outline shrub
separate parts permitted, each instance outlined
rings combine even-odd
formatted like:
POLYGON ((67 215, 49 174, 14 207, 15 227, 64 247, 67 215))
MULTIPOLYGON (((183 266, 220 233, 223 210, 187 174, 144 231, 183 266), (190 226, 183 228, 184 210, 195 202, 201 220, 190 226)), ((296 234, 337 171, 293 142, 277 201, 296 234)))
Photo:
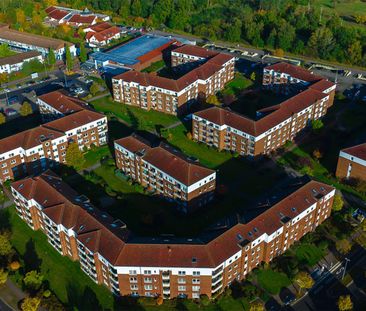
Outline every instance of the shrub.
POLYGON ((201 305, 206 306, 208 306, 210 304, 210 300, 207 295, 200 295, 200 301, 201 305))
POLYGON ((9 266, 12 271, 15 271, 19 269, 20 267, 20 263, 18 261, 14 261, 12 262, 11 262, 9 266))
POLYGON ((156 303, 158 306, 162 305, 164 301, 162 297, 160 296, 156 299, 156 303))

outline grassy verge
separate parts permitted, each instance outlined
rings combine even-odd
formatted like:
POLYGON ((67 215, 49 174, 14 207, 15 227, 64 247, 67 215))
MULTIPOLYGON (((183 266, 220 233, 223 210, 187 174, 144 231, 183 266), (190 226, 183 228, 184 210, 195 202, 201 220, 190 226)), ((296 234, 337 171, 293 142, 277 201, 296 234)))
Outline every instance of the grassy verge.
POLYGON ((286 287, 290 285, 291 283, 290 279, 284 273, 276 272, 272 270, 268 269, 260 269, 262 270, 258 270, 256 274, 258 283, 261 287, 269 293, 272 294, 278 294, 280 291, 282 287, 286 287))
POLYGON ((84 167, 87 168, 97 163, 103 158, 109 156, 111 156, 111 152, 108 145, 106 145, 104 146, 98 147, 91 150, 90 150, 84 154, 85 164, 84 162, 84 167))
POLYGON ((313 244, 307 243, 303 243, 296 247, 295 250, 295 254, 298 260, 302 263, 304 263, 310 266, 314 266, 318 261, 320 261, 324 254, 324 252, 316 246, 313 244))
POLYGON ((97 111, 102 112, 108 114, 112 114, 119 118, 131 126, 135 130, 157 131, 159 128, 168 126, 180 120, 176 117, 171 115, 164 114, 153 110, 147 111, 140 108, 134 107, 119 103, 113 101, 111 97, 106 97, 90 102, 90 103, 97 111))
POLYGON ((156 72, 165 67, 165 62, 162 60, 158 61, 153 63, 148 67, 142 70, 142 72, 148 72, 146 73, 156 72))
POLYGON ((222 94, 231 95, 237 95, 245 89, 248 88, 253 85, 253 81, 250 80, 246 78, 241 74, 240 73, 236 73, 234 79, 227 84, 222 92, 222 94))

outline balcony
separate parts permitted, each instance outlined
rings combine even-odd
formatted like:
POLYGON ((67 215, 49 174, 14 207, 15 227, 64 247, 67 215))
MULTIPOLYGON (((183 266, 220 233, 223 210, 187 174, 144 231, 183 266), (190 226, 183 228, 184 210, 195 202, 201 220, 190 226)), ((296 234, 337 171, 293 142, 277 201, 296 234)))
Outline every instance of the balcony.
POLYGON ((217 277, 212 279, 212 286, 214 286, 222 281, 223 278, 222 275, 221 275, 217 277))

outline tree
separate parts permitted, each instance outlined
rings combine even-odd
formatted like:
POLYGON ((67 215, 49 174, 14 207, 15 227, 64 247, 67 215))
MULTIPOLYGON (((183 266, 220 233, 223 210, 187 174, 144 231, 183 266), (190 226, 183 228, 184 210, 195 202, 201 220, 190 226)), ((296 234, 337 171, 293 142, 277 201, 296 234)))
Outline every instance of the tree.
POLYGON ((24 284, 28 289, 36 291, 41 287, 43 280, 44 277, 41 274, 34 270, 28 272, 24 278, 23 280, 24 284))
POLYGON ((350 295, 343 295, 345 296, 340 296, 338 300, 338 307, 339 311, 349 311, 353 309, 353 304, 350 295))
POLYGON ((351 63, 356 64, 360 62, 362 58, 362 46, 360 42, 360 41, 357 40, 350 45, 347 51, 348 52, 348 56, 351 62, 351 63))
POLYGON ((317 120, 312 120, 311 122, 311 126, 313 131, 319 131, 322 127, 323 129, 324 124, 323 123, 320 119, 315 119, 317 120))
POLYGON ((323 155, 321 151, 317 148, 315 150, 314 148, 313 154, 314 158, 318 159, 317 160, 321 159, 323 155))
POLYGON ((53 66, 56 62, 56 57, 54 52, 52 48, 49 48, 47 60, 48 60, 48 64, 51 66, 53 66))
POLYGON ((8 272, 3 269, 0 269, 0 286, 6 283, 8 275, 8 272))
POLYGON ((80 53, 79 58, 82 63, 86 62, 87 60, 87 54, 85 46, 82 42, 80 45, 80 53))
POLYGON ((349 240, 347 239, 336 240, 336 247, 337 251, 341 253, 342 254, 346 254, 351 250, 352 246, 349 240))
POLYGON ((0 256, 7 256, 11 254, 12 252, 12 247, 9 238, 6 234, 2 233, 4 234, 0 234, 0 256))
POLYGON ((71 166, 75 168, 77 170, 81 169, 83 166, 85 161, 82 153, 77 143, 70 143, 66 151, 66 163, 71 166))
POLYGON ((0 112, 0 125, 5 123, 6 122, 6 118, 4 114, 0 112))
POLYGON ((32 107, 31 106, 29 102, 25 101, 22 105, 19 111, 20 115, 24 117, 29 115, 33 113, 32 107))
POLYGON ((284 57, 284 53, 283 49, 279 48, 278 48, 274 50, 273 54, 278 57, 284 57))
POLYGON ((312 278, 307 272, 301 271, 296 275, 295 280, 296 284, 300 287, 300 291, 303 289, 307 289, 311 288, 314 284, 314 280, 312 278))
POLYGON ((28 297, 26 297, 23 301, 21 305, 21 310, 24 311, 37 311, 40 305, 41 301, 41 299, 37 297, 32 297, 34 298, 28 297))
POLYGON ((90 93, 94 96, 97 94, 100 88, 98 84, 95 82, 93 82, 89 89, 90 93))
POLYGON ((332 211, 338 211, 342 210, 343 206, 344 206, 344 202, 342 196, 340 194, 336 194, 334 197, 332 209, 334 210, 332 211))
POLYGON ((73 59, 71 54, 70 49, 68 45, 65 45, 65 52, 66 66, 68 71, 71 71, 73 67, 73 59))
POLYGON ((355 19, 356 23, 357 23, 361 24, 366 23, 366 15, 362 15, 358 14, 356 16, 355 14, 355 19))
POLYGON ((249 310, 252 311, 264 311, 265 309, 263 303, 257 300, 255 301, 250 304, 250 306, 249 310))
POLYGON ((20 264, 19 261, 14 261, 12 262, 11 262, 9 266, 12 271, 15 271, 19 269, 20 268, 20 264))
POLYGON ((220 105, 220 101, 218 99, 216 95, 211 95, 207 97, 206 102, 207 104, 216 105, 220 105))
POLYGON ((325 27, 323 27, 315 30, 312 34, 308 42, 309 47, 313 50, 315 54, 320 56, 322 58, 326 58, 328 57, 330 52, 334 45, 334 39, 333 34, 331 30, 325 27))
POLYGON ((26 19, 24 11, 20 8, 16 10, 16 20, 18 24, 23 25, 25 23, 26 19))
POLYGON ((254 71, 253 71, 250 76, 250 79, 253 81, 257 80, 256 79, 256 75, 254 71))

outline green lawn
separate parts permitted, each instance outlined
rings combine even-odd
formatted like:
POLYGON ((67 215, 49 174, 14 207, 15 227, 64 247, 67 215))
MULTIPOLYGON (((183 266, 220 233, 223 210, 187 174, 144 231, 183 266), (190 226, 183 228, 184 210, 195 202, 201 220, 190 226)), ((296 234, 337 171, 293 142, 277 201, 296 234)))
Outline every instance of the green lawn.
POLYGON ((366 12, 366 3, 360 0, 351 0, 353 1, 345 0, 336 1, 330 0, 319 0, 314 2, 314 4, 319 7, 321 6, 325 9, 330 12, 335 11, 342 16, 353 16, 357 14, 361 14, 366 12), (335 6, 334 8, 334 4, 335 2, 335 6))
POLYGON ((302 263, 304 263, 310 266, 314 266, 323 256, 323 251, 314 245, 309 243, 302 243, 297 247, 295 247, 295 254, 298 260, 302 263))
POLYGON ((107 145, 105 146, 103 146, 95 148, 85 153, 84 156, 85 162, 84 167, 86 168, 91 166, 95 164, 100 161, 103 157, 110 156, 111 156, 111 152, 109 146, 107 145))
POLYGON ((166 127, 180 120, 176 117, 171 115, 161 113, 153 110, 147 111, 137 107, 134 107, 119 103, 113 101, 111 97, 105 97, 91 102, 90 103, 94 108, 94 109, 100 112, 113 114, 114 115, 127 123, 135 130, 158 131, 162 127, 166 127))
POLYGON ((268 269, 261 269, 256 272, 257 280, 259 285, 270 294, 278 294, 280 291, 282 287, 286 287, 290 285, 291 283, 290 279, 283 273, 276 272, 272 270, 268 269))
POLYGON ((14 207, 9 208, 12 231, 12 236, 11 240, 13 245, 22 257, 26 258, 25 262, 32 263, 40 262, 40 271, 45 276, 45 280, 49 283, 50 288, 64 304, 68 304, 70 299, 82 301, 84 294, 98 302, 104 308, 111 308, 113 304, 113 299, 112 295, 107 288, 97 285, 87 276, 82 271, 78 263, 72 261, 67 258, 62 256, 48 243, 45 235, 39 231, 36 232, 32 230, 16 215, 14 207))
POLYGON ((234 79, 228 83, 227 84, 222 92, 222 94, 223 94, 237 95, 245 89, 248 88, 253 85, 253 81, 250 80, 244 77, 242 74, 236 73, 234 79))
POLYGON ((153 63, 148 67, 142 70, 142 72, 148 72, 146 73, 156 72, 165 67, 165 62, 162 60, 158 61, 153 63))
POLYGON ((211 148, 204 144, 193 141, 188 139, 186 135, 188 131, 183 124, 172 129, 168 129, 167 131, 163 131, 162 135, 166 138, 169 143, 178 148, 187 155, 195 157, 199 159, 201 164, 210 168, 216 168, 232 158, 231 154, 227 152, 219 152, 217 149, 211 148))

